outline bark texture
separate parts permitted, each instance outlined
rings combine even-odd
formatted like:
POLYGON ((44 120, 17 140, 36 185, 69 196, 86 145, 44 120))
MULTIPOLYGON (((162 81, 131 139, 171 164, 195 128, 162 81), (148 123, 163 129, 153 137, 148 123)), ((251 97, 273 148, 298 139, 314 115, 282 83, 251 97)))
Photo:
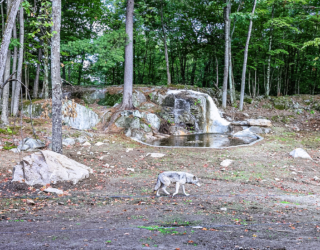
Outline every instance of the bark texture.
MULTIPOLYGON (((167 84, 170 85, 171 83, 171 77, 169 65, 169 61, 167 45, 167 40, 164 26, 163 17, 163 5, 161 5, 161 22, 163 34, 163 38, 165 50, 166 69, 167 71, 167 84)), ((162 2, 163 4, 163 1, 162 2)))
POLYGON ((226 1, 227 6, 225 8, 225 46, 224 65, 224 77, 223 84, 222 103, 222 107, 225 108, 226 108, 227 104, 227 95, 228 81, 229 61, 229 48, 230 28, 230 20, 229 16, 230 12, 229 10, 231 6, 231 4, 229 0, 226 1))
POLYGON ((244 56, 243 68, 242 73, 241 86, 240 105, 240 109, 242 112, 243 108, 244 97, 245 87, 246 71, 247 65, 248 51, 252 28, 253 22, 253 16, 255 12, 255 9, 257 0, 254 0, 254 2, 252 12, 251 14, 249 26, 247 38, 245 47, 244 56))
MULTIPOLYGON (((0 53, 0 81, 2 78, 5 70, 7 58, 8 51, 13 29, 15 18, 17 14, 21 0, 11 0, 13 1, 8 0, 8 6, 10 6, 8 9, 7 21, 6 23, 5 30, 1 44, 0 53)), ((1 83, 0 87, 1 87, 3 83, 1 83)), ((6 80, 5 78, 4 81, 6 80)))
MULTIPOLYGON (((1 120, 3 124, 7 124, 9 123, 8 118, 8 113, 9 95, 9 84, 6 84, 3 90, 2 97, 2 109, 1 120)), ((11 54, 9 50, 7 53, 7 55, 6 66, 4 75, 4 79, 7 79, 9 78, 10 74, 10 66, 11 54)), ((5 83, 6 80, 4 80, 5 83)))
POLYGON ((21 88, 21 83, 20 83, 22 79, 23 64, 24 46, 23 48, 24 42, 24 11, 22 7, 20 9, 19 21, 20 25, 19 34, 19 41, 20 45, 19 50, 18 67, 17 72, 17 80, 18 80, 15 85, 15 92, 13 97, 13 104, 12 115, 14 116, 17 114, 19 106, 19 100, 21 88))
POLYGON ((52 30, 54 34, 52 39, 51 54, 51 67, 52 89, 52 150, 57 153, 62 153, 62 110, 61 112, 62 106, 62 90, 61 86, 60 65, 60 39, 61 17, 61 0, 52 0, 52 9, 53 25, 52 30))
POLYGON ((33 98, 38 98, 39 85, 39 81, 40 69, 41 63, 42 51, 40 47, 38 50, 38 61, 37 65, 35 81, 34 80, 33 94, 33 98))
POLYGON ((133 78, 133 20, 134 4, 134 0, 127 0, 126 26, 127 40, 128 38, 127 44, 125 48, 125 62, 124 83, 123 100, 120 109, 129 110, 133 108, 132 100, 133 78))

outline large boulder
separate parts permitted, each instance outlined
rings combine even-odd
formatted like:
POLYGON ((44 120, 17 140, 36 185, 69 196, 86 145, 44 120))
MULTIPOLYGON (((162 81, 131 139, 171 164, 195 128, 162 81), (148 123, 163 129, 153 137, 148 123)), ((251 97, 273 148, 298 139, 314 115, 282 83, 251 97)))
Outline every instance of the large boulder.
POLYGON ((58 182, 59 181, 71 181, 75 184, 79 181, 83 179, 88 178, 90 173, 93 173, 92 169, 71 159, 70 159, 63 155, 50 151, 41 151, 25 157, 23 159, 19 164, 14 167, 13 172, 13 178, 12 182, 24 182, 30 185, 45 185, 58 182))
MULTIPOLYGON (((77 117, 73 118, 69 116, 63 116, 62 118, 63 122, 75 129, 83 130, 90 129, 96 126, 99 122, 99 116, 94 112, 90 109, 83 106, 79 104, 75 103, 75 108, 76 116, 77 117)), ((72 105, 72 101, 69 101, 63 105, 63 110, 65 110, 69 109, 68 106, 72 105)))
POLYGON ((238 133, 233 134, 233 137, 241 140, 245 143, 249 144, 250 143, 255 141, 259 139, 259 138, 256 134, 252 133, 249 129, 245 129, 245 130, 237 132, 238 133))
POLYGON ((24 116, 30 117, 30 114, 32 118, 37 118, 41 116, 43 111, 42 104, 40 103, 34 103, 30 105, 29 104, 25 105, 23 105, 23 109, 22 111, 24 116))
POLYGON ((83 93, 81 99, 83 99, 86 104, 92 104, 96 102, 98 100, 105 98, 106 93, 106 89, 96 89, 92 90, 89 90, 83 93))

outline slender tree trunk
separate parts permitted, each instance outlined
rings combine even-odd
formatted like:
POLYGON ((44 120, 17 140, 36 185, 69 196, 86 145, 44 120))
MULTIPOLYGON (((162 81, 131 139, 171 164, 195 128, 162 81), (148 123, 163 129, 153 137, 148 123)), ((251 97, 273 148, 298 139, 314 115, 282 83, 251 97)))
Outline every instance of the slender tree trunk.
POLYGON ((215 53, 216 67, 216 84, 214 84, 218 87, 216 88, 219 88, 219 65, 218 60, 216 55, 215 53))
POLYGON ((167 71, 167 84, 170 85, 171 83, 171 78, 169 65, 169 61, 167 45, 167 40, 164 26, 163 17, 163 0, 162 0, 161 9, 161 23, 163 34, 163 38, 165 50, 166 69, 167 71))
POLYGON ((125 48, 125 64, 124 77, 124 81, 123 100, 120 109, 129 110, 133 108, 132 98, 133 86, 133 24, 134 4, 134 0, 127 0, 126 26, 126 31, 128 38, 127 44, 125 48))
POLYGON ((254 2, 252 12, 251 14, 249 27, 247 39, 244 54, 244 60, 242 74, 241 86, 240 105, 240 109, 241 111, 243 110, 243 106, 245 87, 245 82, 247 63, 248 53, 249 45, 251 34, 253 22, 253 17, 255 10, 257 0, 254 0, 254 2))
POLYGON ((195 80, 195 75, 197 64, 197 60, 193 58, 193 63, 191 77, 191 84, 193 87, 195 80))
POLYGON ((3 1, 1 4, 1 9, 2 23, 2 35, 4 35, 5 29, 5 23, 4 14, 3 5, 3 1))
POLYGON ((249 73, 248 82, 249 94, 250 98, 252 96, 251 89, 251 73, 250 75, 251 71, 250 69, 248 73, 249 73))
POLYGON ((21 84, 23 68, 24 48, 24 10, 22 6, 21 5, 19 16, 20 29, 19 30, 19 44, 20 42, 19 53, 18 65, 17 76, 17 80, 21 82, 16 82, 15 87, 15 94, 13 98, 14 98, 13 106, 13 110, 12 115, 16 117, 19 107, 20 94, 21 88, 21 84))
POLYGON ((44 47, 43 45, 44 51, 44 56, 43 60, 44 66, 44 76, 43 83, 42 98, 47 99, 49 99, 49 63, 49 41, 47 38, 45 42, 44 43, 44 47))
MULTIPOLYGON (((269 54, 268 61, 267 76, 266 91, 265 89, 266 93, 266 96, 269 96, 270 92, 270 76, 271 60, 271 56, 270 52, 272 48, 273 32, 273 27, 272 25, 270 31, 269 44, 269 48, 268 50, 269 54)), ((273 4, 272 11, 272 20, 274 16, 274 6, 273 4)))
POLYGON ((256 93, 257 87, 257 69, 255 69, 255 77, 254 81, 253 94, 254 99, 257 95, 257 91, 256 93))
MULTIPOLYGON (((12 31, 14 24, 15 19, 18 11, 21 0, 11 0, 13 1, 8 0, 8 2, 7 6, 11 6, 12 7, 8 8, 7 19, 5 30, 1 43, 0 54, 0 81, 3 77, 6 65, 7 58, 9 46, 12 35, 12 31)), ((4 83, 4 82, 0 84, 0 88, 4 83)), ((6 81, 6 79, 3 80, 6 81)))
MULTIPOLYGON (((41 63, 42 51, 40 47, 38 50, 38 60, 37 64, 36 73, 34 84, 33 91, 33 98, 38 98, 39 81, 40 69, 41 63)), ((69 80, 70 82, 70 79, 69 80)))
MULTIPOLYGON (((9 84, 6 84, 3 90, 2 97, 2 110, 1 119, 2 123, 7 124, 9 123, 8 118, 8 113, 9 95, 9 84)), ((10 68, 11 54, 9 49, 7 56, 6 65, 6 66, 4 74, 4 79, 8 79, 10 75, 10 68)))
MULTIPOLYGON (((17 46, 14 46, 13 62, 12 71, 12 72, 16 72, 17 68, 17 64, 18 50, 17 46)), ((13 113, 14 102, 15 96, 15 89, 16 83, 14 80, 12 83, 12 87, 11 104, 11 116, 13 113)), ((16 39, 17 39, 17 34, 16 21, 13 28, 13 38, 16 39)), ((16 74, 12 77, 17 78, 17 74, 16 74)))
POLYGON ((60 71, 60 39, 61 17, 61 0, 52 0, 52 14, 53 24, 52 29, 53 33, 51 51, 51 68, 52 90, 52 150, 58 153, 62 153, 62 92, 60 71))
POLYGON ((222 103, 222 107, 225 108, 226 108, 227 104, 227 91, 228 83, 229 59, 229 49, 230 29, 230 21, 229 16, 231 5, 230 0, 226 0, 227 7, 226 5, 225 10, 225 46, 224 65, 224 77, 223 84, 222 103))

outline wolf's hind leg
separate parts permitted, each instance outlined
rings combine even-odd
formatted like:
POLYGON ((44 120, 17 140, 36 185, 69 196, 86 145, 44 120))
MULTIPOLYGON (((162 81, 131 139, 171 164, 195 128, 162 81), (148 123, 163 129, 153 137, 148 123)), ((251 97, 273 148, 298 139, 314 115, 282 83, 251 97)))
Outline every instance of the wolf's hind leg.
POLYGON ((171 195, 170 194, 166 189, 166 186, 164 185, 162 188, 162 189, 167 195, 171 195))
POLYGON ((183 193, 187 196, 191 195, 189 193, 188 195, 185 191, 185 187, 186 186, 182 185, 183 193))
POLYGON ((173 197, 177 194, 178 194, 180 186, 180 185, 177 181, 176 186, 176 190, 174 194, 171 196, 173 197))

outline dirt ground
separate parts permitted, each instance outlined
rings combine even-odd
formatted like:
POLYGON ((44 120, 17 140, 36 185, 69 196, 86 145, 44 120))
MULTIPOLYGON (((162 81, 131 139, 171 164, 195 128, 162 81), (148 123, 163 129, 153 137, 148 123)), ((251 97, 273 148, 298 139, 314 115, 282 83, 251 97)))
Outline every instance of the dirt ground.
MULTIPOLYGON (((109 135, 96 131, 92 131, 91 144, 104 140, 106 144, 99 146, 83 147, 78 144, 72 147, 64 147, 64 154, 73 159, 94 168, 94 173, 89 178, 75 185, 68 183, 60 183, 50 186, 64 190, 64 195, 45 194, 40 186, 29 187, 24 184, 11 184, 13 166, 29 153, 16 154, 4 150, 0 151, 0 249, 192 249, 319 249, 320 243, 320 183, 315 176, 320 177, 319 131, 300 125, 311 119, 318 120, 319 113, 310 114, 306 112, 288 122, 280 120, 274 121, 273 134, 264 135, 264 140, 252 146, 226 149, 179 149, 157 148, 142 145, 121 135, 109 135), (184 171, 195 174, 203 185, 199 187, 187 184, 186 189, 191 195, 187 197, 180 194, 173 198, 162 193, 160 197, 154 197, 153 190, 157 175, 164 170, 184 171), (313 160, 292 159, 288 153, 299 147, 304 148, 311 156, 313 160), (221 167, 220 163, 225 159, 231 159, 235 162, 229 167, 221 167), (152 158, 145 154, 158 152, 166 155, 162 158, 152 158), (294 129, 294 124, 298 124, 299 130, 294 129)), ((43 140, 49 135, 50 125, 39 119, 39 124, 35 126, 38 136, 43 140)), ((246 108, 245 112, 252 117, 264 116, 271 119, 274 115, 271 111, 246 108)), ((0 134, 2 142, 9 141, 19 138, 19 129, 17 135, 0 134)), ((64 135, 78 137, 80 132, 65 128, 64 135)), ((286 117, 291 111, 276 111, 279 117, 286 117)), ((25 123, 24 131, 31 126, 25 123)), ((227 114, 232 115, 233 110, 228 110, 227 114)), ((168 191, 173 194, 173 185, 168 191)))

